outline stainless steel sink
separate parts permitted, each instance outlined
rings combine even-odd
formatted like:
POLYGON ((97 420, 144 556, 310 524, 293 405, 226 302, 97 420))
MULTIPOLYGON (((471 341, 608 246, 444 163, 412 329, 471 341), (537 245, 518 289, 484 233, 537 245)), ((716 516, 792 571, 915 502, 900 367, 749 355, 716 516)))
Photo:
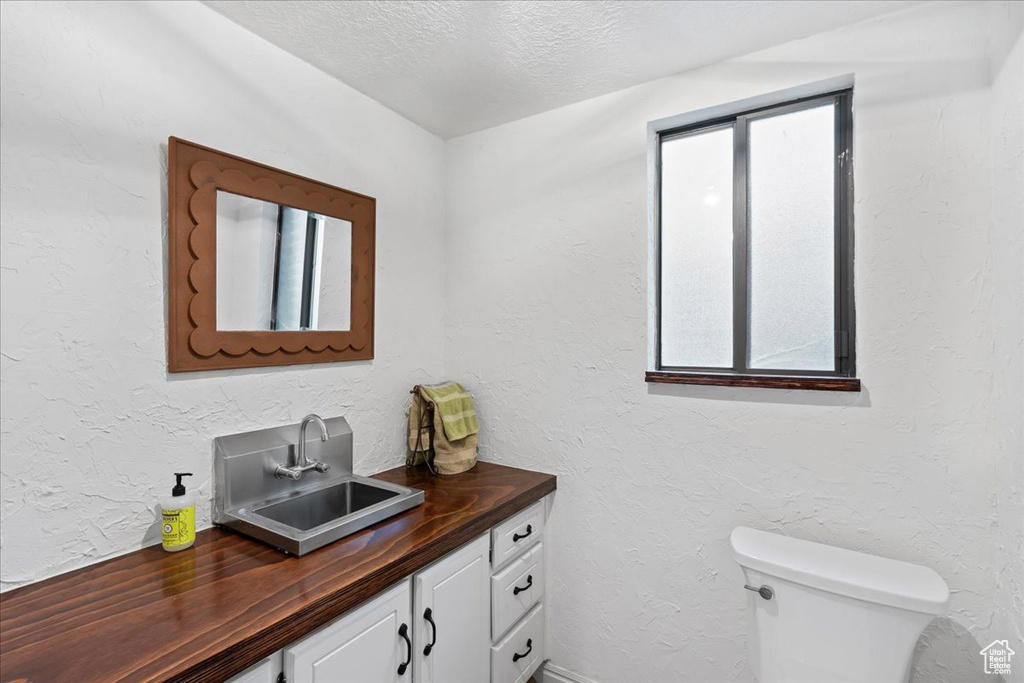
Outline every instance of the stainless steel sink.
POLYGON ((266 518, 301 531, 306 531, 356 514, 402 494, 353 479, 324 489, 293 497, 252 510, 252 514, 266 518))
POLYGON ((301 555, 423 503, 423 491, 352 474, 352 432, 344 418, 333 418, 325 421, 331 436, 327 442, 320 442, 319 435, 307 440, 306 447, 312 458, 329 465, 326 472, 309 471, 296 481, 275 476, 276 466, 292 462, 298 425, 215 438, 215 522, 295 555, 301 555))

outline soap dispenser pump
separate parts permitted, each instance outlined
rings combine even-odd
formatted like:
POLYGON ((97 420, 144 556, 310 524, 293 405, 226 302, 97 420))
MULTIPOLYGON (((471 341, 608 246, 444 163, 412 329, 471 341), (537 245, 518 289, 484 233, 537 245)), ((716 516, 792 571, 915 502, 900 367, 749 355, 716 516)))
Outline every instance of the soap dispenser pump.
POLYGON ((195 503, 194 494, 187 492, 181 478, 188 476, 193 476, 192 473, 175 473, 176 484, 172 489, 171 496, 161 499, 162 517, 162 543, 165 550, 172 552, 183 550, 192 546, 195 540, 195 503))

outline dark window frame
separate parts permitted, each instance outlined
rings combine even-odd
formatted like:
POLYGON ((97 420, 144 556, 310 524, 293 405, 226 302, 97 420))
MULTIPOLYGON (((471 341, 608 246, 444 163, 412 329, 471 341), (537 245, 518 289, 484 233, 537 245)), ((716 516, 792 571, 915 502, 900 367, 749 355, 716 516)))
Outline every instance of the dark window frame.
MULTIPOLYGON (((314 294, 313 285, 317 265, 316 260, 319 214, 307 212, 307 221, 304 239, 300 302, 299 331, 317 331, 312 325, 312 310, 314 294)), ((281 248, 284 214, 285 210, 303 211, 279 204, 278 208, 271 310, 270 331, 278 331, 278 322, 279 284, 281 269, 281 248)))
POLYGON ((647 372, 646 381, 655 382, 860 391, 860 382, 856 378, 853 257, 852 89, 843 89, 748 110, 657 132, 655 142, 656 185, 654 198, 656 289, 654 371, 647 372), (747 360, 749 344, 748 317, 750 295, 748 285, 749 261, 749 206, 747 201, 748 127, 750 121, 820 106, 831 101, 835 106, 834 268, 835 362, 833 371, 750 369, 747 360), (691 366, 666 366, 662 364, 662 228, 661 221, 662 175, 661 150, 664 141, 724 127, 733 128, 733 368, 714 368, 691 366))

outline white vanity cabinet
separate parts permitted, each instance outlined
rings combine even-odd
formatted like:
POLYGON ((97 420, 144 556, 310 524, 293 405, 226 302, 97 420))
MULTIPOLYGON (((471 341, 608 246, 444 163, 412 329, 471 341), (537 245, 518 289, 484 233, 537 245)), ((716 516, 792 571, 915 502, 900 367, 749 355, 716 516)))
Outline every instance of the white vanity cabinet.
POLYGON ((413 634, 411 628, 411 593, 409 580, 405 580, 327 626, 284 649, 284 664, 285 680, 289 683, 340 683, 347 681, 362 683, 404 683, 412 680, 410 661, 413 645, 413 634))
POLYGON ((282 652, 279 651, 268 657, 262 660, 245 671, 230 679, 230 683, 278 683, 282 670, 282 652))
POLYGON ((488 534, 471 541, 332 622, 231 679, 228 683, 488 683, 525 683, 544 660, 544 548, 541 541, 545 518, 545 505, 543 499, 490 530, 488 534))
POLYGON ((489 587, 490 580, 489 539, 483 536, 449 555, 414 576, 413 611, 415 628, 414 679, 417 683, 481 683, 490 679, 489 635, 491 618, 489 587))
POLYGON ((546 502, 542 499, 491 530, 493 572, 491 582, 492 619, 491 628, 492 642, 490 683, 525 683, 536 671, 544 660, 545 638, 545 618, 542 602, 545 590, 544 547, 541 541, 546 519, 546 502))
POLYGON ((491 623, 489 537, 483 536, 446 556, 315 633, 284 649, 284 680, 290 683, 482 683, 490 678, 489 636, 491 623))

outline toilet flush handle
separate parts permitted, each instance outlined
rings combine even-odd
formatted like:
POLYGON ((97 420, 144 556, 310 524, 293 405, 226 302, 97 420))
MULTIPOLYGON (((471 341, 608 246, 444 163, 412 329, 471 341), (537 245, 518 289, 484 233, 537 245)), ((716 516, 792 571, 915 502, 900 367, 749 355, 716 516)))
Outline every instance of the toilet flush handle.
POLYGON ((756 592, 765 600, 772 600, 774 596, 774 591, 770 586, 764 585, 757 587, 750 585, 745 585, 744 588, 748 590, 756 592))

